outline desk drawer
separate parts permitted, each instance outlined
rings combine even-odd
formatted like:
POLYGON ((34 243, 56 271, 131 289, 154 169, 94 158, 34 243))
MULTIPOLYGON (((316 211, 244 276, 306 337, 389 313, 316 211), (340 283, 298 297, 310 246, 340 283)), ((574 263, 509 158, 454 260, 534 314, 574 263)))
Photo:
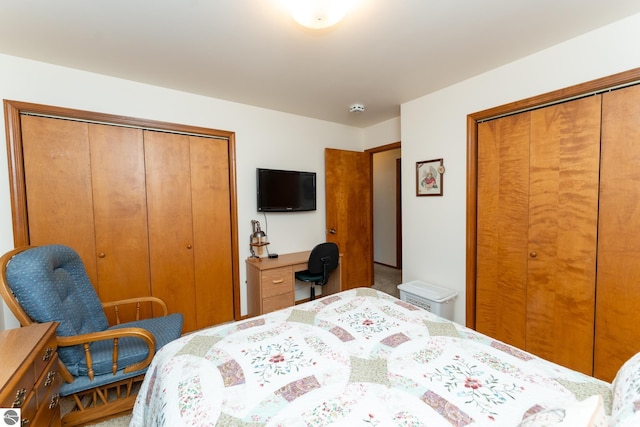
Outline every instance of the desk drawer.
POLYGON ((295 299, 293 291, 289 293, 270 297, 263 299, 262 304, 262 314, 266 313, 271 312, 276 310, 293 306, 295 303, 294 299, 295 299))
POLYGON ((293 276, 292 269, 289 265, 284 267, 282 267, 261 271, 261 285, 263 298, 267 298, 293 292, 293 276))

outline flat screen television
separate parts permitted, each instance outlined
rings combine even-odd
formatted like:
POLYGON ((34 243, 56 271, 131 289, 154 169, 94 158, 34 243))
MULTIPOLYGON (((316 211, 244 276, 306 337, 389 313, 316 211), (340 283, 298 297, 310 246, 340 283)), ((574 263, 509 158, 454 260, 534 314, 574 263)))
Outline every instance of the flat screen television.
POLYGON ((284 170, 267 169, 257 168, 257 210, 260 212, 282 212, 311 211, 316 210, 316 172, 307 172, 284 170))

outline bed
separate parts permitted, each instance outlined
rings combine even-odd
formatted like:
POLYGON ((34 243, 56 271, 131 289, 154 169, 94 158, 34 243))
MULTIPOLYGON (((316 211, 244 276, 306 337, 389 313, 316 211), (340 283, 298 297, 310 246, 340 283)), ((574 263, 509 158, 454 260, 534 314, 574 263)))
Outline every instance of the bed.
POLYGON ((612 385, 546 361, 383 293, 367 288, 358 288, 250 319, 214 327, 184 336, 168 344, 158 352, 147 373, 132 414, 131 426, 360 426, 529 426, 568 425, 575 426, 640 426, 640 398, 639 359, 635 357, 626 363, 612 385))

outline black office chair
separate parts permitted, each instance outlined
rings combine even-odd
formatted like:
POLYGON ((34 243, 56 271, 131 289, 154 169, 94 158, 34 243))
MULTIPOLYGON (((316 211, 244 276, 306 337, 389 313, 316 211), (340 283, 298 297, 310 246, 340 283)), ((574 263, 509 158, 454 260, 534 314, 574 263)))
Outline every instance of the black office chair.
POLYGON ((323 286, 328 282, 331 272, 337 268, 339 260, 339 252, 338 247, 333 241, 319 244, 313 248, 310 254, 308 262, 308 269, 303 271, 296 272, 294 277, 298 280, 311 283, 310 292, 310 300, 315 300, 315 285, 323 286))

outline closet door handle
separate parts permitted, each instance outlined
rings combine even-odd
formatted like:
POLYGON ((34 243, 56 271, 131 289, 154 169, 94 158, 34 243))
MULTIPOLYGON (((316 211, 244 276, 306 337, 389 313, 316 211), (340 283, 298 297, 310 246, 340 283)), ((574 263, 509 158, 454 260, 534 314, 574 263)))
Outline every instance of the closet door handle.
POLYGON ((99 253, 98 257, 101 258, 105 258, 105 256, 106 256, 104 252, 100 252, 102 253, 99 253))
POLYGON ((187 249, 192 249, 192 245, 191 244, 187 244, 187 249))
POLYGON ((531 259, 532 258, 536 258, 537 257, 537 253, 534 251, 533 250, 530 254, 531 259))

